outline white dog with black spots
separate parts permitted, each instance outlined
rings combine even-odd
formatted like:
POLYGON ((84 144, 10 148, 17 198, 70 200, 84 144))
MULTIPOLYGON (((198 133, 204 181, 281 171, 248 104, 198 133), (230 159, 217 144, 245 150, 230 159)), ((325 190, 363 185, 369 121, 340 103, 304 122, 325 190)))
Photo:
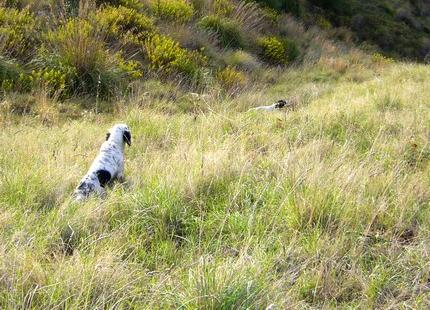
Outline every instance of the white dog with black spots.
POLYGON ((264 111, 269 112, 284 109, 282 108, 288 107, 292 105, 292 103, 288 100, 281 99, 274 103, 274 104, 266 106, 261 106, 253 108, 250 110, 259 111, 264 111))
POLYGON ((102 197, 105 197, 105 186, 114 180, 118 180, 122 181, 124 178, 124 150, 125 144, 131 145, 131 134, 127 124, 115 124, 108 132, 106 136, 106 140, 101 147, 98 155, 92 164, 86 175, 82 179, 79 185, 74 192, 75 201, 84 201, 90 194, 94 193, 102 197))

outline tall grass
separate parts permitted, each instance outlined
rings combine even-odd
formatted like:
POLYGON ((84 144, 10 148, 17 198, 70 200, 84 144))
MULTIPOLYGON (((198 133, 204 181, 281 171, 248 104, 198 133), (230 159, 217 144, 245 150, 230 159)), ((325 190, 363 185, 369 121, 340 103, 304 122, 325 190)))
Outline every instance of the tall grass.
MULTIPOLYGON (((367 69, 348 68, 344 73, 336 72, 328 62, 315 67, 291 69, 283 74, 277 83, 266 89, 243 92, 236 99, 201 98, 206 110, 190 109, 187 113, 171 108, 178 100, 154 95, 160 84, 153 83, 125 104, 121 103, 114 114, 96 114, 88 112, 71 121, 66 114, 60 114, 45 123, 35 114, 16 116, 2 103, 0 142, 0 305, 4 308, 108 308, 112 307, 212 309, 305 308, 426 308, 428 283, 429 150, 428 139, 429 123, 428 68, 419 65, 389 64, 368 75, 367 69), (127 122, 132 130, 134 145, 126 150, 127 185, 116 184, 108 190, 107 200, 92 198, 83 205, 71 202, 71 192, 95 155, 108 127, 119 121, 127 122), (246 112, 250 107, 290 96, 296 97, 297 109, 285 113, 265 114, 246 112), (363 79, 358 83, 350 77, 351 71, 364 70, 363 79)), ((46 101, 39 109, 47 112, 58 107, 46 101)))

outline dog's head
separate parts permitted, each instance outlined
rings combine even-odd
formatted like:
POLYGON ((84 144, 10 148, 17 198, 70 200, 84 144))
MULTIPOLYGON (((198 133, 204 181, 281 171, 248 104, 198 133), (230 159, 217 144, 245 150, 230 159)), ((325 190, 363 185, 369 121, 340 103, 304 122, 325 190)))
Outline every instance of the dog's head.
POLYGON ((284 108, 288 103, 288 101, 286 100, 280 99, 282 100, 278 100, 275 104, 275 108, 278 109, 284 108))
POLYGON ((122 145, 126 142, 130 147, 131 143, 131 133, 127 125, 125 124, 117 124, 108 130, 106 137, 106 141, 111 141, 122 145))

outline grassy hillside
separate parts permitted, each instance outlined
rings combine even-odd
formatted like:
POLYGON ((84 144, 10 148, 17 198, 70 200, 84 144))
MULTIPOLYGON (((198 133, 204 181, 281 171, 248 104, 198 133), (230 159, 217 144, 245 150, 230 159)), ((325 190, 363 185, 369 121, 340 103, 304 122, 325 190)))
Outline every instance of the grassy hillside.
POLYGON ((430 133, 428 84, 430 72, 426 66, 402 64, 381 64, 373 70, 355 67, 337 75, 331 63, 324 66, 286 70, 272 86, 260 91, 244 92, 235 99, 219 102, 211 97, 192 97, 197 108, 194 112, 183 113, 167 108, 175 102, 161 98, 147 102, 148 94, 138 94, 111 114, 85 113, 74 120, 57 112, 49 100, 38 100, 39 115, 18 116, 3 109, 0 136, 0 304, 2 308, 83 308, 175 308, 198 309, 263 308, 274 304, 277 308, 392 307, 426 308, 429 304, 429 237, 430 133), (126 152, 127 185, 114 185, 105 201, 95 198, 84 204, 74 204, 69 195, 95 155, 108 127, 121 120, 132 128, 134 143, 126 152), (281 96, 295 96, 298 103, 296 110, 284 113, 266 114, 246 112, 248 108, 281 96))
MULTIPOLYGON (((341 7, 330 7, 338 1, 291 1, 299 6, 277 7, 278 1, 261 1, 275 10, 251 2, 195 0, 44 1, 18 0, 2 2, 0 9, 0 308, 9 309, 176 309, 257 309, 402 308, 425 309, 430 305, 429 257, 430 217, 430 71, 428 65, 398 62, 371 49, 358 49, 348 37, 351 31, 335 27, 349 22, 348 15, 333 14, 341 7), (109 126, 124 121, 131 127, 133 145, 125 150, 127 183, 109 187, 106 200, 94 197, 81 205, 72 201, 71 194, 98 151, 109 126), (294 109, 273 113, 258 113, 248 109, 287 97, 294 102, 294 109), (296 18, 284 13, 296 9, 296 18)), ((391 47, 387 53, 394 56, 405 55, 391 47)), ((419 23, 427 23, 425 14, 419 23)))

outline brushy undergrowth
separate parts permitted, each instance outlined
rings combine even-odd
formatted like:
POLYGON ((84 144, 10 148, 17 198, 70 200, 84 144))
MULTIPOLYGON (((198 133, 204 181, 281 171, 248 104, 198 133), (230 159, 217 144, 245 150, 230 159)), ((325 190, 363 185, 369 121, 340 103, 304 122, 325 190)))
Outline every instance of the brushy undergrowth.
MULTIPOLYGON (((257 3, 224 1, 205 2, 180 0, 170 1, 149 0, 140 2, 135 0, 107 1, 84 0, 80 1, 65 1, 58 3, 39 3, 29 0, 8 3, 6 7, 0 7, 0 53, 5 61, 16 64, 20 71, 19 77, 2 74, 0 83, 2 94, 17 91, 37 92, 41 89, 53 98, 62 102, 71 98, 95 98, 99 101, 112 102, 120 96, 129 92, 133 85, 142 83, 157 76, 160 80, 177 82, 184 91, 200 92, 208 88, 221 88, 233 95, 235 87, 219 78, 219 72, 227 66, 243 67, 241 82, 256 81, 253 76, 259 74, 259 56, 266 58, 250 44, 258 37, 283 32, 279 26, 267 28, 265 12, 257 3), (242 53, 250 55, 248 64, 230 63, 226 56, 242 53)), ((275 65, 287 65, 287 62, 280 62, 275 65)))

